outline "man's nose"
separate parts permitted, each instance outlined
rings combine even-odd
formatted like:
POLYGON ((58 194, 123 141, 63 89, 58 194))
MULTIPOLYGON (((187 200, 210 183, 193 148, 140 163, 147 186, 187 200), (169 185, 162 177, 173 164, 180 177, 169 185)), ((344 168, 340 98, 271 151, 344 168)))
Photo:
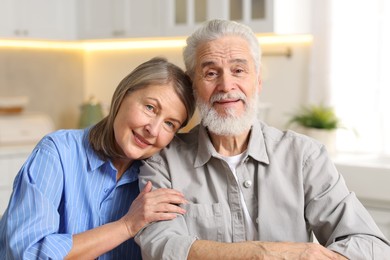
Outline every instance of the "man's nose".
POLYGON ((222 73, 218 79, 217 84, 217 88, 218 90, 223 92, 227 92, 234 88, 235 83, 234 78, 231 74, 232 73, 222 73))

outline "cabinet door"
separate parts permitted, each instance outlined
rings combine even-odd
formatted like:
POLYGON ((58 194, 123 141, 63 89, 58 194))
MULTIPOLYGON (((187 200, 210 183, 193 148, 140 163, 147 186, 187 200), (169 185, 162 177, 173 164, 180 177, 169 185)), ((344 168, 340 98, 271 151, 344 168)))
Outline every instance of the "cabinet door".
POLYGON ((14 36, 15 24, 15 20, 14 22, 15 16, 15 10, 14 5, 15 5, 13 0, 2 0, 0 3, 0 37, 5 38, 14 36))
POLYGON ((61 0, 3 0, 0 4, 0 21, 2 25, 0 27, 0 33, 1 37, 20 38, 55 39, 74 39, 76 25, 74 0, 63 1, 61 0))
POLYGON ((130 37, 157 37, 162 35, 161 30, 161 19, 162 14, 160 4, 164 1, 148 0, 141 0, 143 1, 135 0, 129 0, 129 12, 130 16, 126 21, 126 26, 127 30, 126 35, 130 37))
POLYGON ((126 21, 130 15, 129 11, 129 4, 128 0, 81 0, 79 4, 80 32, 79 33, 80 38, 85 39, 114 38, 125 37, 127 32, 126 21))
POLYGON ((1 171, 0 180, 0 216, 3 214, 8 205, 9 199, 12 192, 14 179, 20 169, 28 156, 28 153, 20 152, 21 153, 3 154, 0 155, 0 167, 1 171))
POLYGON ((162 0, 162 24, 163 28, 161 30, 163 35, 172 36, 187 36, 193 32, 201 23, 211 19, 227 19, 227 11, 228 9, 227 0, 162 0))
POLYGON ((138 37, 152 37, 161 36, 160 26, 161 22, 160 1, 152 0, 81 0, 80 13, 79 13, 81 24, 81 30, 80 34, 81 38, 89 39, 98 38, 115 38, 138 37))
POLYGON ((310 33, 310 0, 162 0, 163 16, 163 27, 162 31, 167 35, 189 35, 204 21, 212 19, 222 19, 238 21, 251 27, 254 32, 259 33, 280 33, 285 34, 310 33))
POLYGON ((227 0, 229 3, 229 10, 228 19, 237 21, 248 25, 257 33, 295 34, 310 33, 310 0, 227 0))

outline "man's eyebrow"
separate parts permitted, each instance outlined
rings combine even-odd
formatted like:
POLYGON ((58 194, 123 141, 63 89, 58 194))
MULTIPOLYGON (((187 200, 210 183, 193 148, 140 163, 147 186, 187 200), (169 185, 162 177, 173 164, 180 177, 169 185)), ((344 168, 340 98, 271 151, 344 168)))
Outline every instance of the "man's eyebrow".
MULTIPOLYGON (((238 58, 237 59, 233 59, 229 60, 230 65, 231 64, 238 63, 244 64, 248 64, 248 61, 246 59, 242 59, 238 58)), ((213 61, 206 61, 202 63, 201 62, 201 67, 202 69, 209 66, 215 65, 215 62, 213 61)))
POLYGON ((202 69, 208 66, 214 65, 216 63, 213 61, 206 61, 201 63, 201 67, 202 69))
POLYGON ((229 60, 229 63, 241 63, 246 64, 249 62, 245 59, 240 59, 239 58, 235 59, 229 60))

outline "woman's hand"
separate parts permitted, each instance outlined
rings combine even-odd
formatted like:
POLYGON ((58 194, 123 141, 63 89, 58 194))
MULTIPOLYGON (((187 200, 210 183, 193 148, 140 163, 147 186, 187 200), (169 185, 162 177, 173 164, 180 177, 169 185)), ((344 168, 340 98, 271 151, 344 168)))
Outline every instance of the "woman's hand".
POLYGON ((141 230, 146 225, 152 222, 164 220, 170 220, 176 218, 177 214, 183 214, 187 211, 177 205, 187 203, 183 194, 175 190, 163 188, 152 191, 152 185, 150 181, 148 182, 137 198, 133 201, 127 214, 121 218, 127 229, 130 238, 135 236, 137 232, 141 230))

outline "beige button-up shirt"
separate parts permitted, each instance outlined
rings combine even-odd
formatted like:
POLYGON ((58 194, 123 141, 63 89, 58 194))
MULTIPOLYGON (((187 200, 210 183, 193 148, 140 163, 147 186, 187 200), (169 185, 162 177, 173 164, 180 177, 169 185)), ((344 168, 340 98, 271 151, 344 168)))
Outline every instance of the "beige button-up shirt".
POLYGON ((352 259, 386 259, 390 254, 389 243, 380 231, 372 218, 353 193, 348 190, 343 179, 328 156, 323 145, 305 136, 289 131, 284 132, 257 122, 252 128, 248 148, 245 155, 236 168, 237 182, 227 164, 215 150, 204 127, 198 126, 189 133, 178 135, 166 149, 146 161, 139 174, 141 189, 147 180, 151 180, 155 188, 164 187, 177 189, 182 192, 190 203, 183 206, 188 212, 173 220, 154 223, 142 230, 136 237, 136 241, 141 247, 144 259, 186 259, 192 243, 197 239, 227 242, 246 241, 246 231, 240 195, 241 190, 250 215, 257 229, 259 241, 286 241, 305 242, 312 241, 312 231, 321 244, 352 259))

